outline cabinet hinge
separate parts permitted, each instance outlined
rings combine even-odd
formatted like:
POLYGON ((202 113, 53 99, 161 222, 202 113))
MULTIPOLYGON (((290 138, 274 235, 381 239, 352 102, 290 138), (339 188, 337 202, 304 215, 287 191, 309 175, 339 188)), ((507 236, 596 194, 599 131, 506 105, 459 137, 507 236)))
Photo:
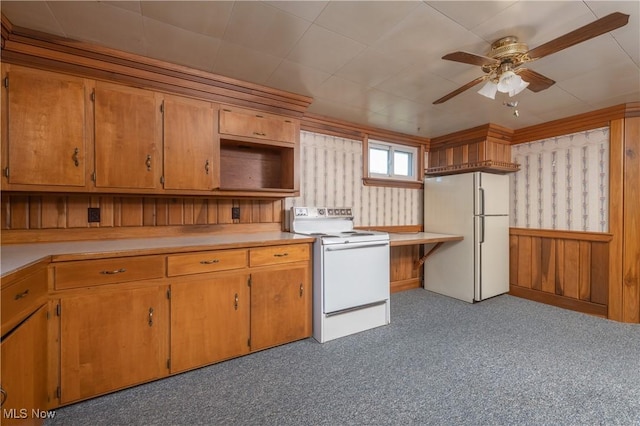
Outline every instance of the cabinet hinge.
POLYGON ((171 367, 171 359, 169 359, 171 358, 167 359, 167 369, 169 369, 170 371, 171 367))
POLYGON ((5 89, 6 88, 10 87, 9 86, 9 77, 5 77, 4 82, 5 89))
POLYGON ((62 305, 58 304, 56 306, 56 316, 61 316, 61 306, 62 305))
POLYGON ((55 394, 56 398, 60 399, 61 397, 61 388, 59 385, 56 389, 55 394))
POLYGON ((92 92, 90 96, 90 100, 94 102, 95 102, 95 90, 93 91, 92 92))
POLYGON ((9 167, 7 167, 9 166, 5 167, 4 172, 4 176, 8 178, 9 178, 9 167))
POLYGON ((171 299, 171 289, 168 289, 167 292, 167 299, 171 299))

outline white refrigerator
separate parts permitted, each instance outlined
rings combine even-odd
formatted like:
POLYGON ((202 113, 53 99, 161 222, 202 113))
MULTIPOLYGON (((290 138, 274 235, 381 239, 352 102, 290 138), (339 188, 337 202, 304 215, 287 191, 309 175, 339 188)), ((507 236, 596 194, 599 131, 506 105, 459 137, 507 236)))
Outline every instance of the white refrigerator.
POLYGON ((425 178, 424 191, 424 232, 455 234, 465 237, 461 241, 445 243, 428 258, 424 265, 424 285, 425 289, 471 303, 509 292, 509 176, 478 172, 425 178))

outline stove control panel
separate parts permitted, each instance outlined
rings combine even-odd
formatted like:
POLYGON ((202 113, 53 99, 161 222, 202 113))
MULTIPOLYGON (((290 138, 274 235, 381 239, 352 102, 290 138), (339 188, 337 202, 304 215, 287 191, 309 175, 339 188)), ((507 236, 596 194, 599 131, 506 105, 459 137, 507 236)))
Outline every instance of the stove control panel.
POLYGON ((292 207, 293 218, 334 218, 349 218, 353 217, 352 208, 340 207, 341 208, 331 207, 292 207))

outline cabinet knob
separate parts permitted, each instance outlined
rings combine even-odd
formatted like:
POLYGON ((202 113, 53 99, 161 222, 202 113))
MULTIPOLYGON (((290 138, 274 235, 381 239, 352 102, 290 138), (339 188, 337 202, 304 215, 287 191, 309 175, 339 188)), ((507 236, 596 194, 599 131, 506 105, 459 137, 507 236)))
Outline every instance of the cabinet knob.
POLYGON ((238 308, 239 298, 237 292, 234 297, 234 309, 237 310, 238 308))
POLYGON ((151 161, 151 155, 147 155, 145 165, 146 163, 147 171, 151 171, 152 162, 151 161))
POLYGON ((288 253, 286 252, 284 253, 276 253, 272 256, 277 257, 284 257, 288 256, 288 253))
POLYGON ((210 260, 204 260, 200 261, 200 264, 206 265, 211 264, 215 264, 220 262, 219 259, 212 259, 210 260))
POLYGON ((153 315, 154 311, 152 307, 150 307, 148 313, 148 323, 150 327, 153 325, 153 315))
POLYGON ((300 297, 303 297, 304 290, 303 283, 300 283, 299 294, 300 297))
POLYGON ((266 136, 266 133, 262 132, 258 132, 254 131, 253 134, 257 136, 266 136))
POLYGON ((210 169, 210 162, 208 158, 205 163, 205 171, 208 176, 210 169))

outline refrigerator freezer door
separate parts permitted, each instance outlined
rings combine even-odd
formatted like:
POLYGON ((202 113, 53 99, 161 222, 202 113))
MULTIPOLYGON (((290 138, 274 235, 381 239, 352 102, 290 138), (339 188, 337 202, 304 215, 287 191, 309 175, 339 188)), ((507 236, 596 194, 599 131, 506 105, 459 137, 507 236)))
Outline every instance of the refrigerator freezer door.
POLYGON ((509 288, 509 216, 476 216, 475 221, 476 236, 475 263, 475 293, 474 300, 479 301, 508 292, 509 288))
POLYGON ((475 214, 480 215, 509 215, 509 179, 508 175, 503 175, 477 172, 473 174, 476 187, 476 191, 475 202, 476 200, 475 214))

